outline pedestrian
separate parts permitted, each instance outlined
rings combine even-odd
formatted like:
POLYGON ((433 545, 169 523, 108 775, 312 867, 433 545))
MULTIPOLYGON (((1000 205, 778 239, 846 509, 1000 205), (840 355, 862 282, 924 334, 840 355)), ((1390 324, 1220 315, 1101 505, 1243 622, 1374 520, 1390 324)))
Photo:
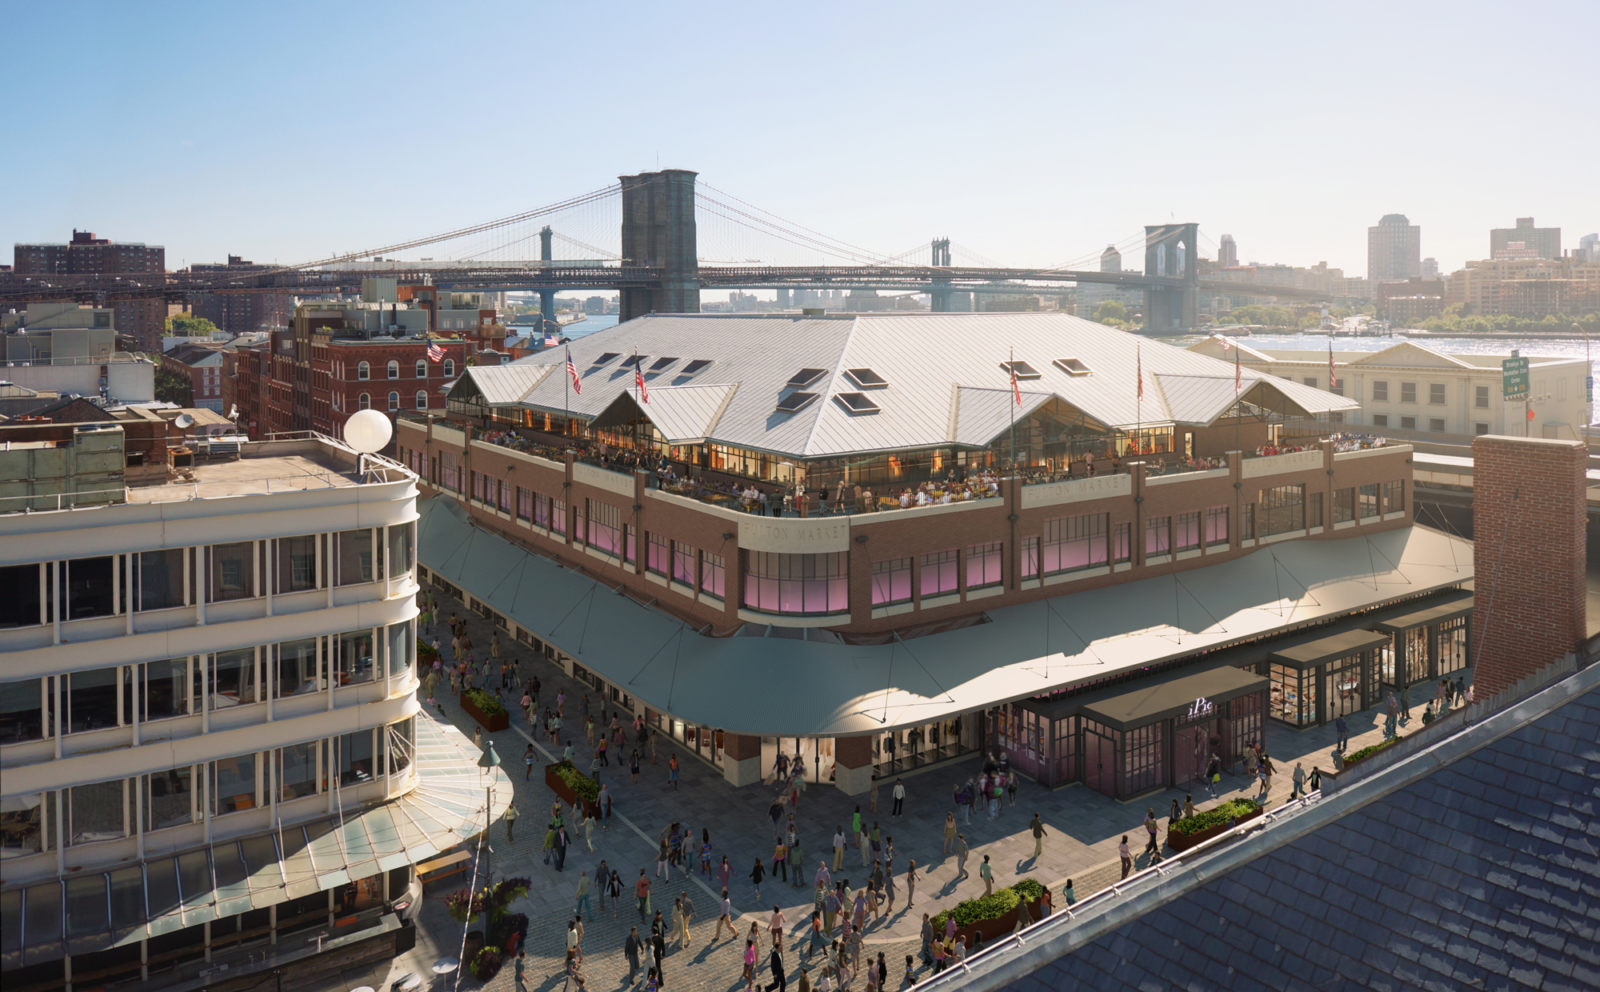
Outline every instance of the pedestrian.
POLYGON ((1411 718, 1411 704, 1409 700, 1409 687, 1402 687, 1399 699, 1401 712, 1400 725, 1404 726, 1408 724, 1411 718))
POLYGON ((503 817, 506 825, 507 839, 508 843, 514 842, 514 825, 519 814, 514 801, 508 805, 503 817))
POLYGON ((787 864, 786 857, 787 847, 782 836, 775 838, 775 843, 770 874, 775 878, 781 877, 784 881, 788 880, 787 864))
POLYGON ((514 979, 516 992, 526 992, 527 987, 525 981, 525 952, 519 949, 514 967, 514 979))
POLYGON ((1072 879, 1068 878, 1066 881, 1063 891, 1063 899, 1065 906, 1070 907, 1075 904, 1076 898, 1072 879))
POLYGON ((775 946, 771 951, 769 957, 769 967, 773 976, 773 981, 764 986, 767 992, 786 992, 786 977, 780 949, 775 946))
POLYGON ((1147 844, 1142 853, 1156 853, 1159 849, 1157 840, 1158 832, 1158 823, 1152 807, 1147 809, 1147 815, 1144 824, 1148 837, 1147 844))
POLYGON ((651 924, 650 944, 657 976, 660 982, 664 984, 664 969, 663 965, 665 954, 666 924, 661 911, 657 910, 651 924))
POLYGON ((813 909, 809 923, 809 939, 805 959, 809 961, 814 951, 825 943, 823 932, 823 915, 821 909, 813 909))
POLYGON ((1272 763, 1269 755, 1263 752, 1260 763, 1259 772, 1261 783, 1260 800, 1264 802, 1269 795, 1271 779, 1275 771, 1275 767, 1272 763))
POLYGON ((925 912, 922 916, 920 932, 921 949, 920 956, 924 963, 931 965, 933 959, 931 947, 934 937, 934 932, 929 913, 925 912))
POLYGON ((803 885, 803 855, 801 851, 798 834, 791 831, 790 838, 787 845, 787 856, 786 861, 793 867, 790 871, 791 881, 791 887, 798 888, 803 885))
POLYGON ((564 863, 570 841, 563 825, 555 830, 555 868, 559 872, 564 870, 564 863))
POLYGON ((1127 879, 1133 865, 1133 856, 1129 847, 1127 834, 1121 837, 1118 849, 1121 862, 1121 879, 1127 879))
POLYGON ((677 790, 679 786, 679 766, 677 756, 675 753, 669 756, 668 768, 669 772, 668 781, 669 785, 672 789, 677 790))
POLYGON ((1220 781, 1221 766, 1220 757, 1213 752, 1206 767, 1205 778, 1210 798, 1217 799, 1217 786, 1220 781))
POLYGON ((646 922, 649 905, 651 884, 645 869, 641 868, 635 886, 635 896, 637 910, 641 923, 646 922))
POLYGON ((779 906, 774 905, 769 927, 774 950, 781 950, 784 930, 787 921, 779 906))
POLYGON ((893 804, 892 805, 892 815, 897 817, 901 815, 903 810, 903 805, 906 793, 905 788, 901 779, 897 778, 892 791, 893 804))
POLYGON ((944 828, 942 855, 948 855, 953 848, 957 829, 955 820, 954 811, 947 812, 944 828))
POLYGON ((1422 717, 1422 722, 1424 726, 1430 725, 1435 719, 1433 711, 1433 702, 1430 700, 1425 707, 1425 711, 1422 717))
POLYGON ((869 867, 871 859, 870 856, 871 844, 869 834, 863 831, 856 834, 863 868, 869 867))
POLYGON ((1344 717, 1341 715, 1336 717, 1335 722, 1337 737, 1336 750, 1341 752, 1347 749, 1349 734, 1348 725, 1344 717))
POLYGON ((852 815, 852 837, 858 837, 862 832, 863 821, 860 806, 861 805, 857 804, 852 815))
MULTIPOLYGON (((1302 762, 1296 761, 1292 775, 1292 783, 1293 787, 1290 799, 1292 801, 1299 798, 1304 792, 1305 781, 1306 777, 1302 762)), ((1425 712, 1424 723, 1428 723, 1428 716, 1425 712)))
POLYGON ((913 974, 913 957, 910 955, 906 955, 905 959, 903 981, 906 986, 914 985, 915 981, 913 974))
POLYGON ((580 939, 577 929, 575 920, 569 919, 567 932, 565 938, 566 960, 569 965, 577 959, 580 953, 580 939))
POLYGON ((1192 800, 1192 795, 1186 794, 1183 806, 1183 818, 1191 817, 1195 815, 1195 809, 1192 800))
POLYGON ((612 870, 607 881, 605 892, 610 899, 613 918, 617 918, 620 900, 623 890, 623 884, 619 871, 612 870))
POLYGON ((909 859, 906 877, 906 883, 908 892, 906 909, 910 909, 914 907, 914 893, 915 885, 919 878, 916 869, 916 863, 914 859, 909 859))
POLYGON ((721 897, 719 903, 719 913, 716 929, 711 943, 715 943, 719 939, 724 925, 726 924, 730 933, 730 937, 734 937, 738 934, 731 920, 731 902, 727 888, 725 886, 721 891, 721 897))
POLYGON ((1014 806, 1020 786, 1020 776, 1015 774, 1011 774, 1006 776, 1006 793, 1008 806, 1014 806))
POLYGON ((844 852, 844 846, 845 840, 842 827, 836 826, 836 830, 833 839, 833 850, 834 854, 832 867, 835 872, 841 871, 844 852))
POLYGON ((717 877, 720 883, 720 887, 724 890, 728 889, 731 878, 731 865, 727 855, 723 855, 717 869, 717 877))
POLYGON ((654 967, 650 967, 647 972, 644 988, 645 992, 659 992, 661 987, 659 978, 654 967))
POLYGON ((754 886, 756 899, 760 900, 760 885, 765 875, 763 864, 761 859, 757 858, 751 871, 749 876, 754 886))
MULTIPOLYGON (((1397 722, 1399 710, 1398 702, 1393 691, 1388 692, 1386 707, 1387 713, 1384 730, 1384 738, 1392 738, 1397 736, 1397 722)), ((1449 685, 1446 680, 1445 685, 1449 685)))
POLYGON ((588 911, 588 903, 591 884, 586 872, 580 871, 580 876, 576 887, 575 906, 575 914, 580 915, 588 911))
POLYGON ((637 784, 639 780, 640 770, 640 755, 639 750, 635 749, 631 752, 629 765, 631 780, 633 783, 637 784))
POLYGON ((527 745, 523 758, 525 765, 525 781, 531 780, 531 772, 536 762, 536 758, 533 745, 531 743, 527 745))
POLYGON ((1320 771, 1318 767, 1314 766, 1308 779, 1308 790, 1311 792, 1320 792, 1321 780, 1320 771))
POLYGON ((600 809, 602 829, 608 829, 608 822, 611 814, 612 800, 607 784, 602 783, 597 800, 597 804, 600 809))
POLYGON ((1036 811, 1029 826, 1034 840, 1034 848, 1032 856, 1033 860, 1037 861, 1041 855, 1043 839, 1046 835, 1046 831, 1042 824, 1040 814, 1036 811))
POLYGON ((989 855, 985 854, 979 870, 979 874, 983 881, 985 886, 985 897, 991 895, 993 890, 993 878, 989 855))
POLYGON ((680 930, 680 946, 687 948, 690 941, 690 924, 694 915, 694 909, 691 897, 686 889, 680 892, 677 904, 678 919, 680 930))
POLYGON ((593 834, 594 825, 596 817, 587 814, 586 809, 581 829, 584 839, 590 853, 594 853, 593 834))
POLYGON ((958 833, 955 850, 957 859, 958 879, 969 877, 965 868, 965 864, 967 860, 969 849, 963 833, 958 833))
POLYGON ((872 778, 872 784, 869 796, 869 809, 871 814, 875 816, 878 812, 878 806, 880 783, 875 774, 872 778))
POLYGON ((755 942, 747 938, 743 960, 743 977, 745 981, 746 992, 753 992, 754 984, 754 970, 757 957, 755 942))
POLYGON ((624 950, 629 966, 627 982, 631 987, 640 968, 640 953, 643 947, 643 943, 640 938, 637 926, 632 926, 624 944, 624 950))

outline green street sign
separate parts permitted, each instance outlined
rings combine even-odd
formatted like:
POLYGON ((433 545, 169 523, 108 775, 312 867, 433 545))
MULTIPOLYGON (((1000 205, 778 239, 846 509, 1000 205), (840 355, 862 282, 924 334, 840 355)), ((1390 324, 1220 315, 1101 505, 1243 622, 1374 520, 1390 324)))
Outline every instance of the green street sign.
POLYGON ((1529 360, 1525 357, 1510 357, 1502 360, 1503 397, 1508 400, 1525 398, 1530 391, 1529 370, 1529 360))

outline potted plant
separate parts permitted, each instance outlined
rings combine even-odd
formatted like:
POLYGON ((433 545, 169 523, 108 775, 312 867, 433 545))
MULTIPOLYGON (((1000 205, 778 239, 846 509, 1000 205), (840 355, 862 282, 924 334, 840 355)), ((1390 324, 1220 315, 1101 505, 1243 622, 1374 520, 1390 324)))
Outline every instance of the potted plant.
POLYGON ((1401 738, 1399 735, 1379 743, 1362 748, 1344 757, 1343 762, 1343 768, 1347 769, 1363 760, 1400 742, 1401 738))
POLYGON ((942 933, 948 920, 953 918, 957 925, 957 936, 971 947, 994 940, 1011 932, 1016 928, 1020 915, 1026 914, 1026 923, 1036 922, 1040 914, 1038 904, 1044 893, 1043 885, 1033 880, 1027 879, 983 897, 966 900, 938 914, 932 921, 935 933, 942 933))
POLYGON ((576 805, 581 798, 585 811, 591 816, 598 816, 600 812, 598 804, 599 783, 581 772, 568 760, 545 766, 546 785, 569 805, 576 805))
POLYGON ((1170 826, 1167 836, 1167 846, 1174 851, 1184 851, 1226 831, 1237 824, 1261 815, 1263 807, 1252 799, 1240 798, 1225 802, 1211 809, 1198 812, 1193 816, 1180 819, 1170 826))
POLYGON ((460 706, 488 731, 493 732, 507 729, 509 725, 509 714, 504 705, 492 694, 480 689, 464 689, 460 695, 460 706))
POLYGON ((417 641, 417 651, 419 662, 425 666, 431 666, 434 660, 438 659, 438 652, 427 642, 419 638, 417 641))

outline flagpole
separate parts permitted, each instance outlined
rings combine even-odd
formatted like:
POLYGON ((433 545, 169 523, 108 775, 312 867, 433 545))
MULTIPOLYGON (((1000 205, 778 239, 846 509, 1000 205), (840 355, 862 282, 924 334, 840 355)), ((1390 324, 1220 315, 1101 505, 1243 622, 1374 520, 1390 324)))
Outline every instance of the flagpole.
POLYGON ((1142 428, 1142 342, 1136 342, 1136 430, 1134 438, 1134 447, 1135 455, 1142 457, 1142 446, 1141 442, 1142 428))
POLYGON ((1016 384, 1016 372, 1014 362, 1014 346, 1010 350, 1010 361, 1008 365, 1008 369, 1013 390, 1013 403, 1008 405, 1010 413, 1010 460, 1012 473, 1016 474, 1015 421, 1015 409, 1019 402, 1019 393, 1016 384))

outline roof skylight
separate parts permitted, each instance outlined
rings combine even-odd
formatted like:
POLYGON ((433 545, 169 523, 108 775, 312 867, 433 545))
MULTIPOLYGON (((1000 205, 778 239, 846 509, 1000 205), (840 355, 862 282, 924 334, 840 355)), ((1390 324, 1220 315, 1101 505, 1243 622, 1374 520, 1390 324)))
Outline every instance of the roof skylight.
POLYGON ((835 399, 852 414, 866 414, 878 412, 881 408, 865 394, 860 392, 845 392, 836 394, 835 399))
POLYGON ((592 361, 592 365, 602 365, 613 360, 618 357, 619 353, 613 352, 607 352, 600 355, 592 361))
POLYGON ((888 381, 878 374, 873 369, 865 367, 846 369, 846 375, 859 386, 866 389, 887 387, 888 381))
POLYGON ((776 411, 782 413, 794 413, 803 409, 817 399, 818 394, 814 392, 796 391, 781 400, 776 407, 776 411))
POLYGON ((1090 375, 1093 371, 1078 358, 1055 358, 1053 364, 1068 374, 1074 376, 1090 375))
POLYGON ((811 384, 825 374, 826 370, 815 368, 803 368, 795 373, 786 383, 786 387, 800 388, 811 384))
POLYGON ((663 357, 656 360, 650 367, 649 371, 656 372, 665 368, 678 360, 678 357, 663 357))
POLYGON ((1025 361, 1016 360, 1014 361, 1002 361, 999 366, 1009 374, 1013 371, 1018 379, 1040 379, 1041 373, 1025 361))
POLYGON ((691 361, 681 370, 680 375, 688 376, 696 374, 713 363, 713 360, 705 359, 695 359, 691 361))

